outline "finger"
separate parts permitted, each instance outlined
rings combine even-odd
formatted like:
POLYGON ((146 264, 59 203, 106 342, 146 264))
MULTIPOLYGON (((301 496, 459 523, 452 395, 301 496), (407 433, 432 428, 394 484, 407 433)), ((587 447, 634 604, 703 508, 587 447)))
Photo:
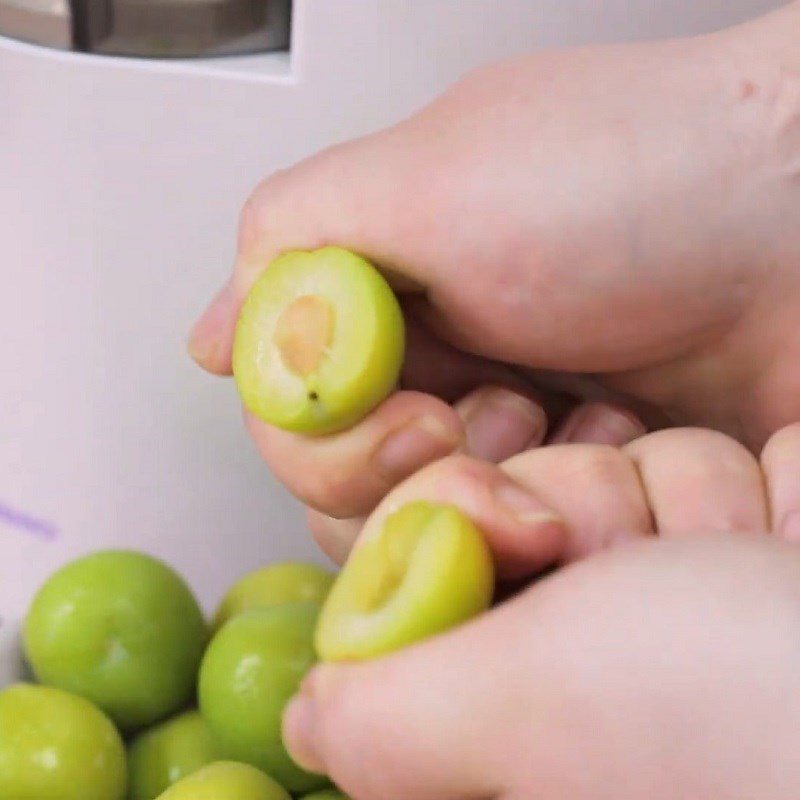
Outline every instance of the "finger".
POLYGON ((430 218, 418 211, 424 198, 422 172, 424 165, 415 162, 414 147, 396 147, 395 140, 400 133, 394 129, 330 148, 286 170, 276 173, 259 185, 244 206, 240 219, 237 256, 232 276, 196 324, 190 336, 189 351, 202 367, 216 374, 230 374, 230 354, 234 328, 243 301, 258 276, 277 255, 289 249, 313 249, 331 243, 355 250, 383 265, 399 263, 418 265, 391 276, 398 289, 414 288, 425 283, 424 261, 414 258, 414 243, 426 239, 413 229, 412 220, 430 218), (400 202, 407 197, 417 197, 417 204, 400 202))
POLYGON ((515 743, 532 731, 527 712, 538 705, 538 690, 525 665, 528 638, 538 638, 526 609, 507 604, 472 623, 381 660, 353 666, 319 666, 309 674, 298 696, 285 708, 283 738, 296 760, 307 768, 328 774, 349 795, 364 800, 452 800, 501 797, 506 788, 503 782, 511 777, 508 763, 519 750, 515 743), (491 736, 479 735, 476 726, 492 732, 491 736), (520 636, 526 640, 526 648, 520 647, 520 636))
POLYGON ((563 519, 533 492, 520 484, 498 466, 463 455, 452 455, 423 469, 394 489, 378 506, 367 520, 361 532, 360 542, 374 535, 382 528, 386 517, 405 503, 417 500, 425 500, 456 505, 479 526, 485 535, 494 556, 499 576, 511 579, 535 573, 556 562, 564 550, 567 534, 563 519))
POLYGON ((762 469, 766 480, 767 490, 771 511, 771 529, 782 538, 795 542, 800 542, 800 424, 793 424, 779 431, 770 438, 763 450, 761 457, 762 469))
POLYGON ((663 536, 682 536, 703 533, 764 532, 768 530, 767 506, 762 476, 758 463, 746 448, 731 438, 711 430, 686 428, 662 431, 639 438, 626 446, 625 450, 637 464, 653 515, 657 532, 663 536))
MULTIPOLYGON (((471 394, 455 407, 464 424, 466 440, 461 449, 479 458, 497 462, 511 454, 537 444, 543 439, 547 427, 544 412, 540 406, 527 398, 500 387, 486 387, 471 394)), ((338 519, 309 507, 307 511, 308 525, 316 541, 324 553, 337 564, 343 563, 360 532, 365 521, 363 517, 338 519)))
POLYGON ((632 413, 620 407, 604 403, 593 402, 580 405, 571 411, 562 421, 549 440, 550 444, 571 443, 589 443, 621 446, 646 433, 645 425, 632 413))
POLYGON ((561 562, 577 559, 620 542, 652 535, 653 531, 651 515, 635 465, 623 451, 607 445, 569 444, 539 448, 517 455, 504 463, 501 468, 518 483, 531 491, 564 520, 568 533, 559 557, 561 562))
POLYGON ((525 449, 539 445, 544 439, 547 428, 547 419, 543 408, 528 397, 499 386, 485 386, 474 391, 457 403, 455 408, 464 425, 466 452, 478 458, 497 463, 525 449))
POLYGON ((452 407, 437 398, 417 392, 400 391, 392 395, 355 427, 335 435, 310 437, 293 434, 265 424, 251 415, 246 414, 246 423, 260 453, 276 476, 303 502, 326 514, 340 518, 358 516, 369 512, 393 486, 423 466, 452 452, 460 446, 464 435, 462 422, 452 407))
POLYGON ((308 525, 316 542, 324 553, 336 564, 341 566, 345 561, 365 522, 363 517, 344 519, 337 519, 321 513, 314 509, 308 508, 306 513, 308 525))
MULTIPOLYGON (((469 395, 456 405, 456 410, 464 425, 465 440, 461 449, 476 457, 496 462, 541 442, 545 434, 547 424, 543 409, 536 403, 528 398, 501 387, 483 387, 469 395)), ((311 508, 306 512, 309 527, 321 549, 336 563, 342 564, 365 523, 363 517, 338 519, 311 508)))
POLYGON ((421 296, 412 296, 404 299, 403 304, 406 321, 406 353, 401 380, 402 387, 432 394, 453 403, 477 388, 490 385, 501 386, 537 401, 544 410, 548 420, 560 420, 574 404, 572 397, 562 391, 545 388, 531 378, 507 364, 474 355, 456 348, 432 334, 419 318, 420 310, 428 304, 421 296))
MULTIPOLYGON (((542 407, 528 398, 501 387, 485 387, 470 394, 455 406, 464 426, 465 438, 461 449, 479 458, 498 462, 507 456, 539 443, 543 439, 546 429, 546 420, 542 407)), ((342 564, 365 523, 363 517, 339 519, 311 508, 307 511, 307 520, 311 531, 322 550, 336 563, 342 564)), ((297 447, 314 444, 312 439, 295 441, 297 447)), ((304 464, 304 472, 317 467, 309 467, 309 462, 304 464)), ((382 498, 376 496, 374 505, 382 498)), ((281 463, 286 463, 285 453, 281 463)), ((302 464, 305 459, 298 455, 302 464)))
POLYGON ((401 379, 401 387, 432 394, 452 403, 481 385, 490 384, 504 385, 512 389, 525 390, 531 388, 531 384, 518 375, 507 365, 460 351, 433 335, 419 321, 414 310, 421 299, 414 301, 406 299, 402 302, 406 326, 406 350, 401 379))

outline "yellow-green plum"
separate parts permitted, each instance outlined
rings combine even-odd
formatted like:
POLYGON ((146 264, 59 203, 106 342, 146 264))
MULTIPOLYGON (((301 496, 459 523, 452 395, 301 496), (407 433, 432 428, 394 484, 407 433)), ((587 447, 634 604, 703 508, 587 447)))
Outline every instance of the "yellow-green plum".
POLYGON ((471 520, 454 506, 418 501, 407 504, 387 518, 379 532, 357 545, 335 582, 321 611, 315 637, 318 656, 325 661, 358 660, 379 656, 448 629, 486 610, 491 603, 494 579, 493 561, 484 537, 471 520))
POLYGON ((230 588, 221 602, 215 614, 212 627, 215 631, 235 615, 251 608, 268 606, 292 602, 309 602, 322 603, 331 587, 334 577, 330 572, 314 564, 297 562, 289 562, 269 565, 245 575, 230 588))
POLYGON ((5 800, 124 800, 126 788, 126 770, 124 745, 114 725, 102 712, 85 699, 52 687, 16 684, 0 691, 0 799, 5 800))
POLYGON ((225 761, 220 761, 209 765, 175 783, 160 796, 157 800, 291 800, 289 793, 267 774, 247 764, 225 761))
POLYGON ((316 603, 290 603, 245 611, 229 620, 212 639, 201 664, 198 689, 200 708, 220 746, 224 757, 247 763, 264 770, 292 792, 305 792, 328 784, 323 777, 305 772, 292 761, 282 742, 281 723, 284 706, 298 688, 302 678, 315 661, 313 635, 319 607, 316 603))
POLYGON ((24 641, 26 656, 38 680, 88 698, 109 715, 124 731, 147 725, 186 706, 193 697, 197 670, 207 638, 207 628, 200 609, 187 584, 167 565, 147 555, 128 551, 101 551, 74 561, 53 574, 40 589, 31 605, 24 626, 24 641))
POLYGON ((129 800, 153 800, 174 783, 218 759, 220 755, 214 738, 205 720, 197 710, 182 713, 139 734, 130 744, 128 754, 129 800))
POLYGON ((340 247, 326 247, 311 252, 289 251, 270 263, 249 292, 238 320, 233 347, 233 370, 240 395, 246 407, 259 419, 282 429, 310 434, 326 434, 350 427, 380 403, 396 386, 404 357, 405 335, 403 313, 389 284, 368 261, 340 247))

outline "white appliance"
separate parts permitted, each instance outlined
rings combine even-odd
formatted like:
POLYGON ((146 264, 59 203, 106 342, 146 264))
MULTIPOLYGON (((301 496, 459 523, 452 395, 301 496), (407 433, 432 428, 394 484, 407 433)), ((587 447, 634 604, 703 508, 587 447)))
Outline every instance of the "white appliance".
MULTIPOLYGON (((0 617, 0 649, 7 649, 32 591, 60 563, 90 549, 126 546, 152 551, 179 567, 209 606, 236 575, 269 559, 316 557, 297 506, 268 475, 242 431, 235 391, 230 383, 205 376, 186 357, 183 344, 191 322, 226 274, 232 259, 238 208, 259 178, 335 141, 369 131, 406 115, 474 65, 544 46, 674 35, 713 29, 782 4, 777 0, 293 0, 0 0, 0 79, 0 617)), ((18 668, 0 654, 0 683, 18 668)))

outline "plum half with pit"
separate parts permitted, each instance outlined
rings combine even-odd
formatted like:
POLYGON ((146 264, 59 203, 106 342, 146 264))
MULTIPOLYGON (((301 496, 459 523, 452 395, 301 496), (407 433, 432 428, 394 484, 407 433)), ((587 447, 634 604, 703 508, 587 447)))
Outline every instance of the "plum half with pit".
POLYGON ((340 247, 327 247, 312 251, 289 251, 269 264, 247 295, 237 324, 233 347, 233 370, 239 392, 246 408, 259 419, 281 429, 313 435, 327 434, 346 429, 365 416, 393 391, 397 384, 404 356, 405 336, 402 311, 389 284, 370 262, 340 247))

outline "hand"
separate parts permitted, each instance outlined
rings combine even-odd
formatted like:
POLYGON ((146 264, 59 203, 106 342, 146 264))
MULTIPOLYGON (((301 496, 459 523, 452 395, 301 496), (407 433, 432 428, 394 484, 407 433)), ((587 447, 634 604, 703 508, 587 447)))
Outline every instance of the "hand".
POLYGON ((797 551, 770 539, 714 538, 653 542, 590 559, 562 571, 473 624, 376 662, 356 666, 316 668, 286 717, 283 731, 295 755, 310 766, 327 769, 353 800, 495 800, 674 800, 678 798, 710 800, 795 800, 800 794, 796 759, 798 736, 800 561, 797 551))
POLYGON ((284 716, 284 737, 297 760, 311 768, 327 772, 356 800, 463 800, 470 798, 561 800, 701 800, 792 800, 800 795, 800 777, 793 758, 800 743, 798 691, 800 684, 800 553, 764 531, 797 537, 800 514, 800 424, 776 434, 764 450, 760 464, 732 439, 707 431, 667 431, 644 437, 623 450, 573 445, 540 449, 495 468, 459 457, 430 467, 388 496, 365 526, 365 537, 396 504, 415 496, 456 501, 485 528, 506 576, 558 551, 562 560, 622 538, 634 543, 559 570, 474 622, 383 659, 356 665, 323 665, 314 670, 284 716), (533 493, 559 512, 566 524, 541 543, 525 540, 523 493, 533 493))
MULTIPOLYGON (((800 416, 798 383, 800 210, 800 146, 797 31, 800 4, 776 14, 718 35, 672 41, 539 54, 483 69, 467 77, 422 112, 390 129, 327 151, 264 181, 243 209, 235 274, 195 328, 190 350, 209 371, 229 373, 232 332, 241 302, 258 273, 279 251, 337 243, 361 252, 380 264, 404 297, 412 338, 403 388, 356 428, 339 436, 313 440, 283 433, 249 419, 249 427, 266 461, 296 495, 333 517, 365 515, 392 485, 425 464, 462 447, 465 420, 447 404, 486 384, 505 386, 546 406, 559 406, 565 392, 577 398, 621 402, 654 427, 669 423, 710 425, 759 448, 772 431, 800 416), (543 391, 531 395, 531 381, 543 391)), ((514 419, 502 457, 540 440, 542 417, 533 407, 513 412, 514 419)))
MULTIPOLYGON (((390 473, 374 468, 385 450, 397 451, 408 431, 369 442, 373 418, 351 432, 316 442, 302 443, 301 448, 323 457, 325 466, 314 460, 304 476, 283 469, 282 464, 290 463, 277 458, 275 469, 308 502, 307 521, 315 540, 325 554, 338 565, 344 562, 364 523, 364 517, 338 518, 330 514, 366 512, 417 466, 406 461, 407 470, 390 473), (329 513, 318 511, 313 506, 328 509, 329 513), (352 445, 362 443, 361 449, 352 445)), ((530 397, 503 387, 488 385, 476 389, 454 404, 451 412, 462 433, 458 440, 437 454, 442 457, 455 450, 491 464, 536 447, 545 441, 547 422, 544 408, 530 397)), ((620 408, 602 403, 582 403, 569 412, 547 439, 551 443, 588 443, 622 446, 645 432, 643 425, 634 415, 620 408)), ((384 424, 391 420, 389 413, 396 408, 399 413, 414 411, 414 400, 424 404, 434 399, 403 391, 383 405, 378 415, 384 424)), ((547 515, 541 525, 530 522, 527 534, 537 539, 546 537, 547 515)), ((256 441, 263 442, 257 433, 269 430, 250 417, 248 423, 256 433, 256 441)), ((295 437, 286 437, 273 430, 276 439, 295 442, 295 437)), ((434 461, 435 451, 429 449, 425 454, 430 461, 434 461)))

